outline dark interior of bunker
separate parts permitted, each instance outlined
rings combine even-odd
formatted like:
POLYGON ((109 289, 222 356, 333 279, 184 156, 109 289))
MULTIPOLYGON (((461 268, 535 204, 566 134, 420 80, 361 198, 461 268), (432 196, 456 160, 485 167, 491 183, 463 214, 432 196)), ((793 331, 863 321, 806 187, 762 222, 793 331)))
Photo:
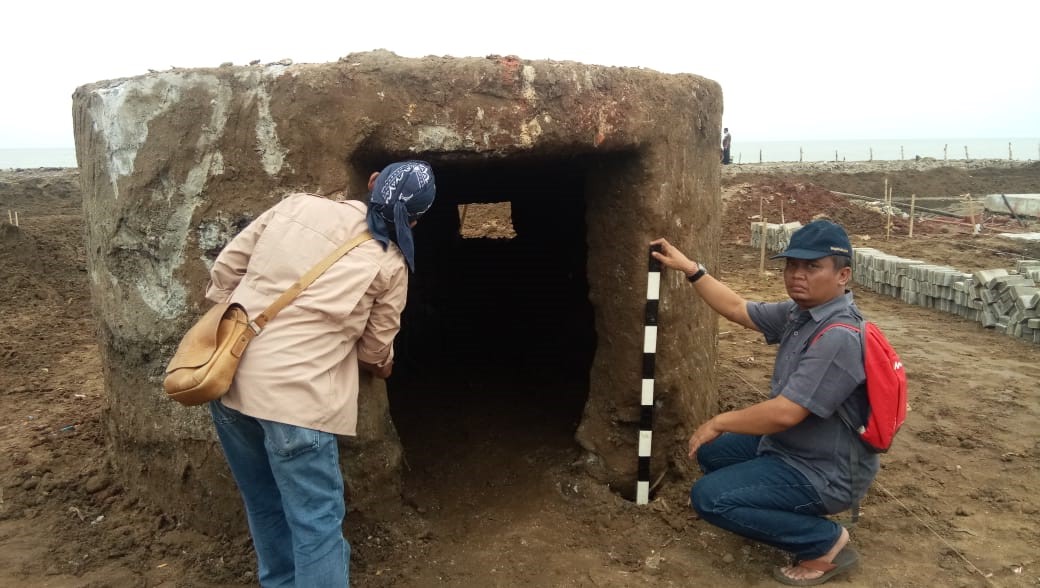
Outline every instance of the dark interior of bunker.
POLYGON ((481 160, 434 163, 438 200, 415 228, 416 272, 410 277, 408 302, 396 344, 395 372, 388 381, 391 412, 411 468, 434 467, 442 458, 484 460, 488 455, 469 451, 492 443, 507 451, 533 451, 542 446, 570 447, 588 395, 589 371, 597 342, 586 274, 585 168, 573 162, 513 161, 490 162, 481 160), (463 238, 460 232, 460 211, 465 204, 509 202, 515 238, 463 238))

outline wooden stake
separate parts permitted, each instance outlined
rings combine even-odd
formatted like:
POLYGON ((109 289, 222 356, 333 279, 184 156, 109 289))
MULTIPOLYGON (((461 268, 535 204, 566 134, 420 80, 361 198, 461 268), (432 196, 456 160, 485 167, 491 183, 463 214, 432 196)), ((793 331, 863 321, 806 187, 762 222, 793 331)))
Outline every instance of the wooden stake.
POLYGON ((783 208, 783 200, 781 197, 780 202, 780 208, 781 224, 785 224, 785 218, 783 208))
POLYGON ((9 224, 14 224, 13 215, 12 216, 12 212, 9 208, 8 212, 9 220, 9 224))
POLYGON ((944 144, 944 161, 947 161, 947 156, 948 144, 944 144))
POLYGON ((800 163, 803 162, 803 148, 801 147, 799 147, 799 161, 800 163))
POLYGON ((891 231, 892 223, 892 188, 890 186, 887 201, 887 209, 886 232, 886 241, 889 240, 891 231))
POLYGON ((916 194, 912 194, 911 199, 910 211, 909 228, 908 237, 911 238, 913 237, 914 222, 915 216, 915 206, 916 194))
POLYGON ((762 159, 762 151, 760 148, 759 153, 759 163, 761 164, 763 160, 762 159))
POLYGON ((17 228, 18 227, 20 226, 19 217, 18 211, 14 211, 14 224, 17 228))
POLYGON ((969 156, 968 146, 965 145, 964 147, 965 155, 965 160, 969 160, 970 159, 969 156))
POLYGON ((766 256, 766 236, 767 232, 766 230, 767 226, 766 219, 762 217, 761 222, 761 229, 760 236, 761 240, 760 255, 760 273, 764 275, 765 271, 764 265, 766 256))
POLYGON ((971 223, 972 229, 972 235, 976 234, 976 228, 977 226, 975 213, 974 200, 969 192, 966 196, 968 201, 969 209, 969 215, 971 223))
POLYGON ((1012 144, 1010 141, 1008 144, 1009 161, 1013 160, 1012 144))
POLYGON ((900 149, 900 159, 903 160, 905 159, 904 154, 904 148, 901 144, 900 149))
POLYGON ((873 162, 873 152, 872 148, 873 147, 869 148, 869 161, 873 162))
POLYGON ((837 162, 839 161, 838 150, 835 150, 835 162, 837 162))

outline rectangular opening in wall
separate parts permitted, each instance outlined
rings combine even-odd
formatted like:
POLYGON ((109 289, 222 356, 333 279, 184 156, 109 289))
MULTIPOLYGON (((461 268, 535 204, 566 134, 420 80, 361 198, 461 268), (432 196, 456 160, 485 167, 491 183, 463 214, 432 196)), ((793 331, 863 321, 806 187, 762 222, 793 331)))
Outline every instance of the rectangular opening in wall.
POLYGON ((484 203, 463 204, 458 206, 460 228, 459 232, 462 238, 467 239, 481 238, 494 239, 510 239, 516 236, 512 223, 512 208, 510 202, 484 203))
POLYGON ((541 475, 531 457, 548 452, 577 452, 574 436, 588 395, 589 373, 596 345, 596 332, 586 273, 585 168, 554 160, 496 161, 476 158, 471 162, 435 163, 438 201, 415 228, 416 270, 410 278, 408 302, 397 341, 394 374, 388 382, 392 417, 401 438, 411 470, 405 474, 412 487, 458 482, 437 479, 436 472, 463 469, 478 480, 504 480, 525 474, 541 475))

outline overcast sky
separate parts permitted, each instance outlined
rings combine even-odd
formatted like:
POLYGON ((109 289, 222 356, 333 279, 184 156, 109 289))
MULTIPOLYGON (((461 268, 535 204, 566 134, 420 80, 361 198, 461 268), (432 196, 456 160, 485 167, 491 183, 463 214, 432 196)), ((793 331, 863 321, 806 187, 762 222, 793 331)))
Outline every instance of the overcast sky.
POLYGON ((964 137, 1040 137, 1040 50, 1037 39, 1040 5, 1037 0, 944 1, 876 0, 871 2, 755 0, 695 2, 645 0, 584 2, 563 0, 317 2, 309 0, 174 0, 167 2, 108 0, 14 0, 3 7, 0 52, 4 57, 0 95, 0 148, 72 147, 71 94, 78 85, 176 67, 206 67, 290 58, 298 63, 334 61, 347 53, 383 48, 407 57, 513 55, 526 59, 572 60, 593 64, 644 67, 667 73, 695 73, 718 81, 724 90, 724 125, 744 140, 885 139, 964 137))

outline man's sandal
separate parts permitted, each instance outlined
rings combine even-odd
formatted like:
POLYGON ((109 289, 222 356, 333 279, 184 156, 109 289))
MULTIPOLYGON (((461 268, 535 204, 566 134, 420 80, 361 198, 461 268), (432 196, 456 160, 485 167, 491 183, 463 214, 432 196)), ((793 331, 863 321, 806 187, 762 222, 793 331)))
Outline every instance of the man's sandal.
POLYGON ((782 567, 775 567, 772 574, 776 580, 786 585, 799 586, 812 586, 822 584, 834 577, 851 569, 858 561, 859 557, 858 553, 852 547, 845 547, 837 554, 832 562, 828 563, 819 559, 798 561, 795 566, 823 572, 821 576, 815 578, 801 579, 792 578, 785 574, 782 567))

